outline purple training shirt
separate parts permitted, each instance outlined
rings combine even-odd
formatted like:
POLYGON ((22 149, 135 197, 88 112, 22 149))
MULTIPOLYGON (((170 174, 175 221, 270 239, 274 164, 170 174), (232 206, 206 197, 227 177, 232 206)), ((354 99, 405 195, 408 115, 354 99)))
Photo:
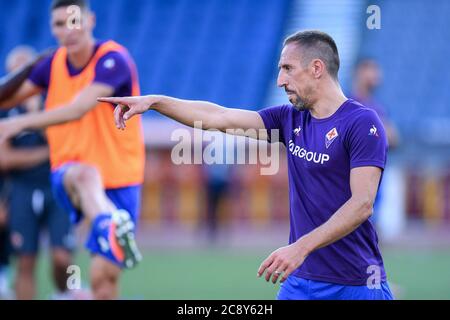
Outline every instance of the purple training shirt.
MULTIPOLYGON (((108 85, 115 89, 112 96, 130 96, 132 93, 132 73, 125 57, 120 52, 109 52, 99 59, 96 65, 94 82, 108 85)), ((29 77, 29 79, 37 86, 47 90, 50 82, 51 66, 54 55, 42 60, 42 61, 34 67, 29 77)), ((79 74, 83 71, 83 68, 77 69, 71 65, 69 61, 66 61, 70 76, 75 76, 79 74)), ((93 54, 93 56, 98 49, 105 41, 97 41, 93 54)))
MULTIPOLYGON (((332 116, 325 119, 314 119, 308 111, 298 111, 291 105, 272 107, 259 111, 267 130, 278 129, 280 142, 286 144, 289 177, 290 201, 290 245, 301 237, 323 224, 351 197, 350 180, 350 172, 353 167, 374 166, 384 169, 386 161, 387 141, 383 126, 376 112, 349 98, 332 116)), ((353 232, 342 239, 310 254, 299 268, 293 272, 294 276, 312 280, 348 285, 366 285, 370 277, 379 275, 379 281, 386 281, 383 261, 378 246, 377 234, 371 222, 367 220, 353 232)))

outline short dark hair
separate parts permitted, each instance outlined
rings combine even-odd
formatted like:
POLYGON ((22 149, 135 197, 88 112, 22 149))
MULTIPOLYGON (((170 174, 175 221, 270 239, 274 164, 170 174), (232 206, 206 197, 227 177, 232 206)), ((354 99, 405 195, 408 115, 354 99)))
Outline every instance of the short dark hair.
POLYGON ((337 80, 338 76, 338 72, 340 67, 340 60, 338 50, 335 42, 331 36, 324 32, 316 30, 308 30, 304 31, 300 31, 286 38, 283 45, 285 46, 291 43, 295 43, 302 48, 306 49, 305 59, 304 64, 308 63, 312 60, 318 58, 324 62, 330 76, 337 80))
POLYGON ((357 59, 355 65, 355 70, 369 66, 378 66, 376 59, 370 56, 362 56, 357 59))
POLYGON ((52 11, 58 8, 72 6, 70 5, 75 5, 80 7, 82 9, 89 9, 90 7, 90 5, 89 0, 53 0, 50 7, 52 11))

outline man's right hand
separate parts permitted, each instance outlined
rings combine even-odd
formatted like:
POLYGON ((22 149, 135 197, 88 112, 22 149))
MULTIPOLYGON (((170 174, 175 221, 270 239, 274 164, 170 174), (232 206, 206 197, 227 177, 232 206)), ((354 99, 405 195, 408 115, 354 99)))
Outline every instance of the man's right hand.
POLYGON ((135 115, 144 113, 144 112, 148 111, 151 106, 157 102, 157 97, 147 96, 136 96, 132 97, 106 97, 98 98, 98 101, 105 102, 117 105, 114 112, 115 123, 117 128, 124 130, 126 126, 125 122, 135 115))

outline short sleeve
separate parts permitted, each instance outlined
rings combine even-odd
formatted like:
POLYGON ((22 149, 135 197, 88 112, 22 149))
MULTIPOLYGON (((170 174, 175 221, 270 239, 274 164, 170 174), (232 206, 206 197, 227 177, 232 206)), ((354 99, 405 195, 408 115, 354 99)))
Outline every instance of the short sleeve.
POLYGON ((268 132, 268 142, 284 142, 283 128, 282 124, 285 122, 283 121, 286 117, 289 106, 284 105, 280 106, 269 107, 258 111, 258 112, 262 119, 264 123, 265 127, 268 132), (276 139, 276 135, 278 132, 278 139, 276 139))
POLYGON ((51 66, 54 55, 45 58, 34 66, 28 78, 33 84, 45 90, 47 90, 50 84, 51 66))
POLYGON ((366 109, 359 114, 356 118, 348 133, 347 141, 350 157, 350 167, 352 168, 366 166, 375 166, 384 169, 386 163, 388 144, 387 139, 383 125, 380 119, 374 110, 366 109))
POLYGON ((110 86, 114 89, 114 93, 122 91, 124 87, 130 87, 130 95, 131 93, 132 79, 131 70, 128 63, 125 58, 121 53, 117 52, 110 52, 105 55, 97 61, 96 70, 96 74, 93 82, 105 84, 110 86))

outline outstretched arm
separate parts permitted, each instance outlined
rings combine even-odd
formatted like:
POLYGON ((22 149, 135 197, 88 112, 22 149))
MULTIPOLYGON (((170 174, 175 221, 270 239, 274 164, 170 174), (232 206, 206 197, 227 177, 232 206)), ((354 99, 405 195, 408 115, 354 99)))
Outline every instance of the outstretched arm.
POLYGON ((183 100, 165 96, 154 96, 129 97, 119 98, 99 98, 100 101, 116 104, 115 115, 116 126, 120 129, 126 128, 125 122, 133 116, 137 114, 141 114, 149 110, 154 110, 179 122, 191 127, 195 126, 197 122, 201 122, 201 128, 205 130, 209 129, 222 131, 242 129, 237 134, 245 135, 253 138, 268 139, 263 121, 258 112, 238 109, 226 108, 210 102, 202 101, 195 101, 183 100))
POLYGON ((55 125, 61 124, 80 119, 85 114, 95 107, 98 103, 96 99, 100 95, 106 96, 112 94, 114 89, 108 85, 97 83, 93 83, 82 91, 70 104, 52 110, 18 116, 4 121, 0 121, 0 142, 8 139, 14 136, 20 132, 27 129, 43 129, 55 125))

